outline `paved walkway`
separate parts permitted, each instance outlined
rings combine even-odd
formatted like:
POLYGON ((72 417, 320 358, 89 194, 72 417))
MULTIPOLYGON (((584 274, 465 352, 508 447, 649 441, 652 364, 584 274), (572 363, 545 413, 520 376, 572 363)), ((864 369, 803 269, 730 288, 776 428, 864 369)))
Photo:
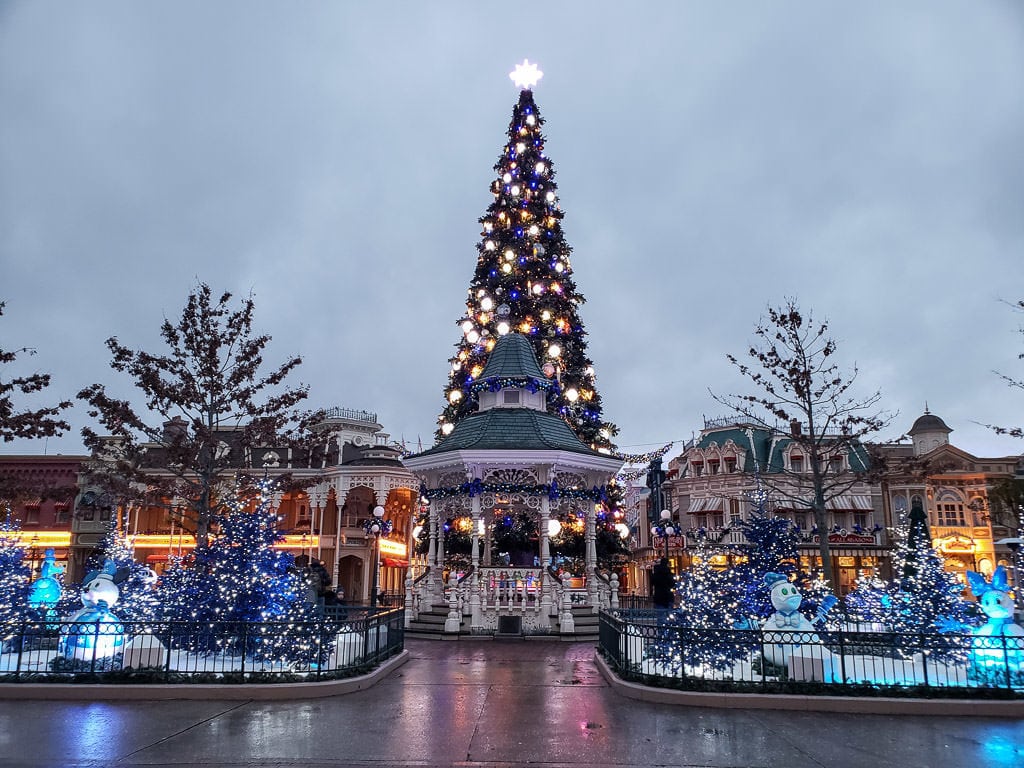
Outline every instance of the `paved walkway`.
POLYGON ((1024 721, 978 718, 906 717, 704 709, 645 703, 622 698, 609 688, 593 663, 593 646, 547 642, 446 642, 410 640, 411 660, 374 688, 345 696, 289 702, 146 701, 140 702, 0 702, 0 766, 297 766, 323 768, 328 766, 514 768, 708 766, 758 768, 883 768, 1004 768, 1024 765, 1024 721))

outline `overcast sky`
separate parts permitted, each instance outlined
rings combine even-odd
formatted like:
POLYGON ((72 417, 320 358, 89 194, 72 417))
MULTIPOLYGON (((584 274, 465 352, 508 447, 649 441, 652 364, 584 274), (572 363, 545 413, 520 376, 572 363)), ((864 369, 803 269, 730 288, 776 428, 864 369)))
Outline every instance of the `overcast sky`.
MULTIPOLYGON (((1024 319, 1000 301, 1024 299, 1024 6, 1017 2, 598 2, 540 3, 128 2, 0 2, 0 301, 0 348, 34 346, 39 354, 1 372, 50 371, 54 383, 40 405, 98 381, 127 396, 128 382, 110 370, 105 338, 156 352, 162 318, 176 318, 197 281, 257 299, 256 327, 274 336, 267 360, 303 355, 296 379, 311 386, 309 404, 374 410, 391 436, 430 445, 475 258, 479 225, 517 92, 507 73, 526 56, 545 72, 535 92, 566 217, 563 221, 607 418, 620 425, 619 447, 636 454, 689 436, 722 410, 708 395, 745 389, 725 354, 742 355, 765 308, 791 297, 830 321, 843 367, 859 366, 861 394, 881 389, 883 406, 900 414, 884 437, 897 438, 928 405, 953 428, 952 442, 981 456, 1020 454, 1024 446, 974 423, 1024 423, 1024 395, 996 379, 993 368, 1024 379, 1024 319)), ((75 428, 64 438, 0 445, 2 453, 82 453, 78 431, 87 418, 81 404, 70 414, 75 428)))

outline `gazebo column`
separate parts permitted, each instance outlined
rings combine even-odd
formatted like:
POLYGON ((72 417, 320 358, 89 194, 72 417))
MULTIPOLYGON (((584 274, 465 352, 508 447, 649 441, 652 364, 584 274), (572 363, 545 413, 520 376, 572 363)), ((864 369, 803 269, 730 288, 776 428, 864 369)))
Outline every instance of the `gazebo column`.
POLYGON ((546 494, 541 497, 540 528, 540 559, 541 571, 539 583, 540 593, 539 613, 537 619, 537 627, 550 627, 551 600, 551 586, 549 573, 550 559, 550 538, 549 534, 550 508, 550 499, 546 494))
POLYGON ((596 542, 596 506, 592 503, 588 503, 585 519, 585 561, 588 601, 596 613, 597 612, 598 602, 598 588, 596 570, 597 563, 596 542))
POLYGON ((470 584, 471 593, 470 597, 471 631, 476 631, 483 628, 483 621, 481 597, 481 588, 482 582, 480 570, 480 537, 482 525, 481 500, 480 495, 474 495, 472 499, 472 564, 473 574, 470 584))

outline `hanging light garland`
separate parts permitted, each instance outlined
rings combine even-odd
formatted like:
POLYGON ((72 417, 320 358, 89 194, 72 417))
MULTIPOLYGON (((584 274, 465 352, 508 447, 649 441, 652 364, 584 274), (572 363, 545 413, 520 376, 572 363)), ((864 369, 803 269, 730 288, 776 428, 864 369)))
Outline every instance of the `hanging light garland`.
POLYGON ((429 489, 421 486, 420 497, 432 500, 463 496, 474 497, 485 493, 510 494, 524 494, 532 496, 546 496, 553 501, 559 499, 586 499, 598 502, 607 500, 607 486, 594 486, 589 489, 583 488, 562 488, 555 482, 548 484, 520 484, 483 482, 477 478, 457 486, 429 489))

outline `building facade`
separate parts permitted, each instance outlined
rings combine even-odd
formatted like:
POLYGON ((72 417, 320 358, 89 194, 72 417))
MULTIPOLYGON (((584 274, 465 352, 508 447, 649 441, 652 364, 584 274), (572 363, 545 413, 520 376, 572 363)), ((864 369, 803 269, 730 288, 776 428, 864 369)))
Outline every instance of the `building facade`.
MULTIPOLYGON (((745 540, 737 524, 748 518, 756 506, 751 498, 760 481, 768 494, 767 511, 791 521, 801 533, 799 548, 801 570, 810 573, 822 571, 818 537, 827 536, 838 579, 837 592, 842 595, 853 589, 859 576, 889 575, 890 555, 880 486, 857 479, 867 467, 867 451, 850 449, 829 454, 829 470, 833 477, 849 477, 844 489, 827 500, 829 524, 825 531, 817 530, 808 498, 807 481, 811 470, 798 441, 770 429, 727 419, 706 420, 700 435, 684 452, 670 461, 664 488, 666 506, 684 533, 703 530, 704 535, 727 546, 742 544, 745 540)), ((674 564, 688 569, 690 562, 685 535, 675 542, 674 564)), ((715 565, 729 566, 729 555, 720 554, 715 565)))
POLYGON ((916 420, 908 432, 911 442, 883 447, 890 468, 882 482, 882 498, 887 519, 895 522, 918 501, 926 511, 933 545, 945 558, 946 568, 958 574, 966 584, 965 571, 972 570, 990 577, 996 565, 1004 565, 1013 578, 1013 552, 1001 540, 1019 536, 1016 527, 1001 524, 993 515, 992 489, 1000 482, 1024 476, 1021 456, 977 457, 951 444, 949 436, 953 430, 939 417, 926 409, 925 413, 916 420))
MULTIPOLYGON (((233 442, 231 429, 221 434, 220 447, 228 455, 231 468, 225 472, 225 489, 230 487, 235 471, 261 472, 272 478, 286 474, 303 484, 302 490, 278 493, 271 502, 284 537, 278 547, 322 561, 338 594, 350 602, 368 602, 373 585, 375 564, 379 563, 379 591, 400 596, 409 562, 411 524, 418 501, 418 480, 401 465, 401 448, 393 444, 372 412, 332 407, 317 426, 318 446, 303 452, 272 446, 241 451, 233 442), (379 540, 362 527, 377 505, 382 506, 394 529, 379 540)), ((88 557, 95 551, 115 517, 135 547, 137 558, 160 572, 172 558, 187 556, 195 546, 195 535, 183 499, 161 499, 158 503, 116 498, 100 486, 90 485, 84 473, 71 522, 68 570, 70 580, 81 579, 88 557)), ((153 445, 153 472, 159 472, 159 446, 153 445)))

